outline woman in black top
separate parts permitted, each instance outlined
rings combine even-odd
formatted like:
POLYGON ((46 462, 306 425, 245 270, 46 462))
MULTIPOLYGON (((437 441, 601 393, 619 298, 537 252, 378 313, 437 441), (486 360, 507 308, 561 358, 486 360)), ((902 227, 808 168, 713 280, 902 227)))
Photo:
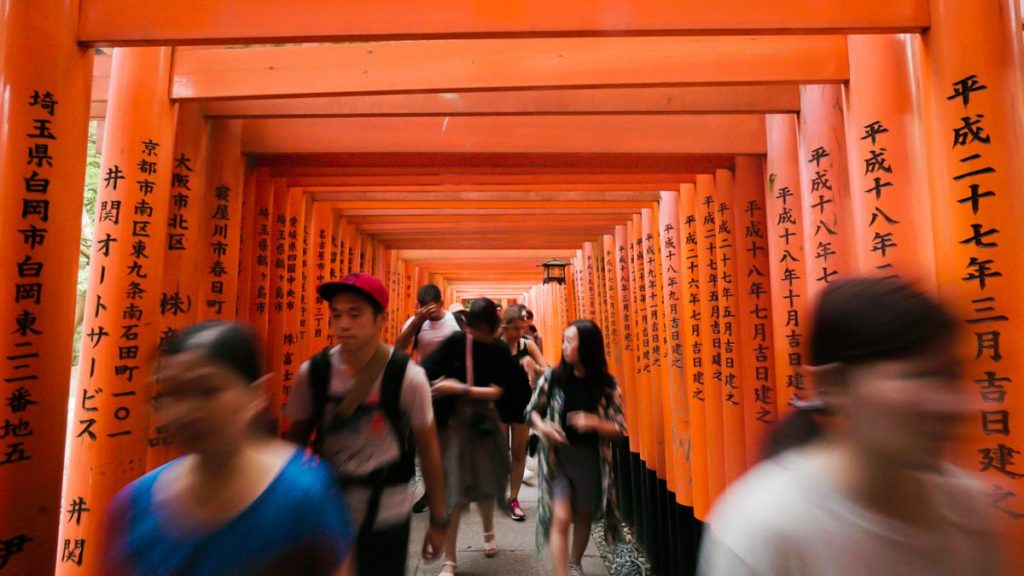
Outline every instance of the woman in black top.
POLYGON ((527 411, 533 426, 542 437, 540 459, 541 488, 538 516, 538 551, 548 539, 554 575, 562 576, 581 572, 580 564, 589 539, 592 519, 597 514, 604 518, 606 536, 612 545, 616 540, 618 525, 611 461, 611 443, 625 432, 620 393, 614 378, 608 373, 602 334, 597 325, 591 320, 577 320, 565 330, 562 347, 563 354, 561 364, 541 378, 527 411), (573 526, 573 541, 570 555, 568 534, 573 526))
POLYGON ((497 553, 496 538, 494 531, 494 513, 496 500, 503 500, 508 480, 509 464, 507 444, 501 436, 501 425, 495 403, 508 390, 518 385, 528 386, 525 373, 512 358, 509 348, 495 335, 499 321, 494 301, 482 297, 472 304, 467 314, 467 331, 452 333, 422 364, 430 380, 438 411, 438 422, 446 480, 446 504, 450 519, 442 576, 455 574, 458 527, 462 507, 476 501, 483 521, 485 557, 492 557, 497 553))
POLYGON ((518 501, 526 465, 527 447, 529 436, 529 427, 524 412, 532 394, 532 384, 548 366, 535 343, 524 337, 528 326, 525 316, 525 306, 512 305, 506 308, 499 331, 499 336, 510 349, 513 359, 529 377, 528 382, 521 382, 514 391, 507 391, 499 405, 499 412, 505 429, 503 436, 509 440, 511 458, 510 487, 508 506, 512 520, 525 521, 526 517, 518 501))

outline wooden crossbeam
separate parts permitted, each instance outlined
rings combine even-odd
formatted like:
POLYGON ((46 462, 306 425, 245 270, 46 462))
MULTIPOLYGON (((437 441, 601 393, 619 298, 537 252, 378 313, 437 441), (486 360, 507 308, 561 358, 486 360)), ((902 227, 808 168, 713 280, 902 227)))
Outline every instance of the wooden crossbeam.
POLYGON ((734 166, 734 156, 667 154, 597 154, 576 152, 561 154, 522 153, 518 154, 473 152, 465 153, 331 153, 309 154, 278 153, 253 156, 255 167, 267 168, 274 177, 356 177, 359 184, 402 184, 442 178, 443 183, 479 183, 544 182, 544 178, 573 174, 576 182, 639 181, 621 178, 628 175, 644 179, 653 174, 674 178, 681 174, 713 173, 716 168, 729 169, 734 166))
POLYGON ((203 106, 204 113, 211 118, 352 117, 435 116, 555 115, 742 113, 782 113, 799 111, 799 93, 796 85, 772 85, 768 86, 713 86, 587 89, 559 89, 528 91, 519 90, 364 96, 339 96, 327 97, 208 101, 203 106))
POLYGON ((246 120, 243 130, 243 152, 256 154, 366 152, 438 153, 531 153, 760 154, 766 153, 764 115, 671 115, 667 116, 601 116, 584 118, 576 116, 413 118, 280 119, 246 120))
POLYGON ((176 99, 225 99, 320 95, 422 93, 510 89, 646 87, 727 84, 804 83, 830 83, 846 81, 849 75, 846 36, 746 37, 558 38, 510 40, 459 40, 329 45, 309 45, 240 49, 223 48, 177 51, 173 65, 171 98, 176 99))
POLYGON ((328 192, 312 194, 314 201, 341 202, 361 202, 365 201, 394 202, 403 207, 412 207, 417 202, 502 202, 530 201, 537 202, 656 202, 659 198, 658 192, 642 191, 575 191, 553 190, 542 191, 528 190, 514 191, 450 191, 446 192, 424 191, 370 191, 328 192))
POLYGON ((646 35, 758 34, 914 32, 929 26, 928 0, 863 0, 851 1, 791 0, 673 0, 539 0, 511 2, 485 2, 466 0, 389 0, 381 3, 350 0, 306 0, 286 3, 279 0, 146 0, 81 0, 78 41, 99 46, 120 45, 235 44, 326 41, 386 40, 420 38, 646 35))

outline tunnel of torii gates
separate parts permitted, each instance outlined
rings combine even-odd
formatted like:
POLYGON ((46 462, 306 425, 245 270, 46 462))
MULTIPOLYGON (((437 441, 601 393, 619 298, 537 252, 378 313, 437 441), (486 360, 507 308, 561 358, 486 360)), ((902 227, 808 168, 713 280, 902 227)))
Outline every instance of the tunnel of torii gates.
POLYGON ((953 460, 984 477, 987 498, 1018 550, 1024 538, 1024 299, 1013 296, 1022 244, 1022 30, 1018 0, 698 1, 547 0, 535 3, 393 0, 385 3, 249 0, 0 0, 0 233, 3 237, 0 421, 0 574, 100 574, 106 511, 116 491, 176 453, 151 417, 152 364, 159 341, 188 323, 219 318, 248 322, 266 339, 271 409, 277 419, 301 361, 331 341, 324 307, 313 294, 317 282, 357 270, 384 277, 394 296, 386 337, 393 340, 422 283, 438 283, 449 302, 483 295, 525 302, 536 312, 550 362, 557 361, 562 327, 575 318, 594 318, 604 329, 612 368, 624 392, 629 434, 617 456, 624 513, 661 574, 683 574, 693 565, 693 544, 714 499, 755 461, 763 433, 810 390, 801 372, 814 296, 830 281, 862 274, 901 275, 942 296, 963 318, 962 349, 971 409, 953 460), (102 158, 79 362, 72 367, 83 180, 89 120, 99 121, 102 158), (539 263, 553 257, 571 262, 566 285, 542 284, 539 263))

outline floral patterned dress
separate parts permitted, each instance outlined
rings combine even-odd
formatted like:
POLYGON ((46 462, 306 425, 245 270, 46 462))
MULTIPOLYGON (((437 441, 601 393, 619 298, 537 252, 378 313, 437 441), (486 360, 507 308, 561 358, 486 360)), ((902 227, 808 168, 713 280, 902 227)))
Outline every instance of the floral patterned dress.
MULTIPOLYGON (((602 486, 601 505, 597 513, 599 519, 604 519, 606 540, 611 548, 619 541, 619 518, 612 457, 612 440, 601 438, 600 443, 600 463, 602 486)), ((548 542, 551 522, 552 471, 556 465, 556 452, 542 435, 539 447, 538 465, 540 479, 536 539, 536 549, 539 556, 548 542)), ((565 403, 565 395, 559 386, 553 386, 551 382, 552 369, 548 369, 538 382, 530 403, 525 411, 529 422, 530 413, 535 411, 543 415, 545 420, 560 422, 565 403)), ((604 420, 614 423, 622 434, 626 434, 626 426, 623 414, 621 393, 613 379, 613 385, 601 395, 598 405, 598 415, 604 420)))

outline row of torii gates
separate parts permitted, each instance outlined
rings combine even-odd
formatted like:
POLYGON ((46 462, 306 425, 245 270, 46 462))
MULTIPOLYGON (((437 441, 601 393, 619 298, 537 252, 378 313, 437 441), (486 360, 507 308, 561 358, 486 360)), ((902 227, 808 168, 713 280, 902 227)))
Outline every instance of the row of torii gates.
POLYGON ((430 280, 442 286, 449 301, 481 295, 519 298, 536 310, 551 361, 557 359, 561 328, 574 317, 595 317, 605 329, 614 368, 625 391, 630 435, 623 455, 628 514, 663 574, 677 574, 693 563, 686 544, 722 489, 754 462, 762 433, 808 388, 799 371, 813 296, 829 281, 857 274, 900 274, 938 292, 963 315, 968 386, 977 405, 955 454, 959 463, 986 476, 989 500, 1018 544, 1024 537, 1024 393, 1020 392, 1024 301, 1014 295, 1021 247, 1024 121, 1018 0, 799 0, 470 2, 465 0, 359 2, 245 0, 0 0, 0 232, 8 251, 3 262, 0 409, 0 574, 99 574, 105 510, 117 489, 174 453, 151 420, 149 367, 161 337, 197 319, 226 318, 251 322, 267 339, 269 369, 281 376, 271 391, 276 415, 298 365, 330 336, 323 309, 312 292, 316 282, 356 269, 385 276, 396 297, 388 337, 412 310, 415 287, 430 280), (77 379, 71 379, 81 195, 89 119, 102 122, 102 162, 77 379), (571 283, 540 286, 537 264, 553 256, 572 261, 571 283))

